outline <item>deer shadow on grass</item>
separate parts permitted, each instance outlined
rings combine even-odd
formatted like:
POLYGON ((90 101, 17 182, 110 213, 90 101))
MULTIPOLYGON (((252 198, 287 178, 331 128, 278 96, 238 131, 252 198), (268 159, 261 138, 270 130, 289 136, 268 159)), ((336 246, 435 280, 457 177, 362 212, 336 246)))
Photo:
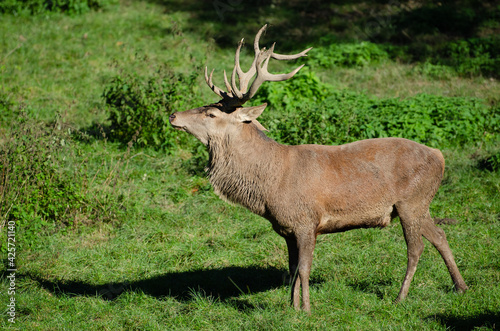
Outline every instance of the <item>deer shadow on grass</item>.
POLYGON ((186 302, 191 300, 198 293, 204 296, 216 298, 225 302, 232 302, 244 309, 252 308, 250 304, 238 297, 245 294, 261 292, 289 285, 283 280, 284 270, 270 267, 266 268, 250 267, 228 267, 220 269, 200 270, 168 273, 140 280, 117 282, 102 284, 92 284, 87 282, 75 280, 48 280, 40 276, 30 274, 18 275, 18 277, 28 278, 35 281, 43 288, 56 295, 73 297, 78 296, 98 296, 105 300, 113 300, 126 292, 141 292, 159 299, 170 297, 186 302))
POLYGON ((471 330, 477 328, 486 328, 495 330, 500 324, 500 311, 491 311, 491 310, 480 314, 468 316, 459 316, 451 314, 441 314, 430 316, 427 318, 436 320, 443 324, 447 329, 458 330, 471 330))

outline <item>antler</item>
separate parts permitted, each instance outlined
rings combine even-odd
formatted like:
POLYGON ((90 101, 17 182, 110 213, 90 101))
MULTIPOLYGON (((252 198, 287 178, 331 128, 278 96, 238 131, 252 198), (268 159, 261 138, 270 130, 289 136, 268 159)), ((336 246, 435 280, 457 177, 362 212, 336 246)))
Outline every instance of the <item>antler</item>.
POLYGON ((268 81, 284 81, 294 76, 304 65, 302 65, 291 72, 287 74, 270 74, 267 69, 270 58, 278 60, 292 60, 303 56, 307 56, 307 53, 312 47, 305 50, 299 53, 291 55, 283 55, 274 53, 275 42, 268 51, 264 48, 261 50, 259 46, 260 37, 267 27, 267 23, 257 32, 254 42, 254 46, 255 56, 252 64, 249 70, 245 72, 241 69, 239 59, 241 47, 243 46, 244 38, 239 42, 235 56, 235 65, 231 77, 231 85, 224 70, 224 80, 226 87, 227 93, 213 84, 212 79, 214 69, 208 77, 208 67, 205 68, 205 79, 208 85, 218 96, 222 98, 220 102, 229 107, 237 107, 242 105, 253 97, 263 82, 268 81), (248 89, 250 80, 256 73, 256 77, 248 89), (239 88, 236 83, 236 75, 238 74, 239 88))

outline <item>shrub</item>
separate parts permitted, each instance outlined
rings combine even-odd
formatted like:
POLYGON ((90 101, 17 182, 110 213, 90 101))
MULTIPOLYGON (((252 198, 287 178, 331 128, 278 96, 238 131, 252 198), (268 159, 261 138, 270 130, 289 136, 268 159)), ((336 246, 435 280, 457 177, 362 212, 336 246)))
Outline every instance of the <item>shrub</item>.
POLYGON ((329 94, 333 92, 333 87, 322 82, 316 74, 307 67, 303 67, 292 79, 276 84, 272 84, 268 83, 261 86, 252 100, 252 104, 256 104, 268 103, 270 106, 288 111, 291 111, 306 102, 311 103, 321 103, 329 94))
POLYGON ((81 183, 74 178, 79 178, 62 170, 63 166, 63 154, 70 140, 69 133, 56 125, 50 126, 32 120, 26 112, 20 112, 18 121, 13 124, 12 131, 0 145, 0 213, 3 227, 7 221, 16 221, 18 231, 23 234, 17 237, 24 243, 29 244, 34 241, 43 229, 60 225, 68 225, 72 224, 75 213, 81 208, 85 200, 81 188, 81 183))
POLYGON ((378 45, 373 43, 364 41, 356 43, 339 43, 331 38, 325 37, 321 42, 326 45, 318 47, 312 51, 307 63, 312 66, 317 65, 323 67, 331 67, 335 66, 350 67, 362 67, 370 64, 377 63, 388 58, 388 53, 378 45))
MULTIPOLYGON (((381 137, 403 137, 436 147, 459 146, 480 141, 497 141, 500 130, 500 113, 493 108, 486 106, 480 99, 460 97, 446 97, 423 94, 407 99, 388 98, 384 99, 373 98, 363 94, 334 90, 333 86, 321 82, 314 72, 304 67, 293 79, 277 84, 263 84, 251 104, 269 103, 268 109, 262 117, 262 122, 271 130, 270 135, 278 141, 289 144, 315 143, 320 144, 339 144, 361 139, 381 137)), ((150 145, 163 148, 192 147, 189 135, 180 135, 171 128, 168 122, 168 115, 176 104, 182 109, 190 108, 185 95, 189 95, 194 83, 194 77, 168 73, 145 79, 133 76, 115 78, 103 94, 111 111, 112 135, 122 141, 127 141, 138 129, 143 128, 139 141, 142 145, 150 145)))
POLYGON ((423 73, 428 75, 432 78, 443 79, 442 75, 449 76, 451 70, 460 75, 465 76, 476 76, 480 75, 498 77, 500 72, 500 38, 495 36, 486 38, 472 38, 461 40, 448 42, 437 45, 432 45, 424 43, 418 43, 408 46, 395 46, 391 47, 391 58, 397 58, 406 62, 420 62, 417 66, 423 73))
POLYGON ((118 1, 115 0, 2 0, 0 3, 0 13, 7 13, 17 15, 24 15, 22 14, 33 15, 49 12, 63 12, 71 14, 79 14, 94 10, 100 9, 118 1))
POLYGON ((449 62, 450 65, 453 66, 458 73, 464 75, 477 75, 481 74, 485 75, 498 76, 500 72, 500 38, 472 38, 470 39, 457 41, 449 43, 445 51, 443 63, 449 62))
POLYGON ((130 74, 114 77, 108 84, 103 93, 104 99, 110 113, 109 119, 111 124, 110 138, 127 144, 139 131, 137 143, 143 146, 149 146, 168 149, 180 144, 184 145, 189 141, 186 135, 180 135, 171 128, 168 120, 169 116, 174 109, 185 109, 189 108, 197 74, 188 75, 180 74, 175 74, 164 67, 150 77, 140 77, 135 74, 130 74))
POLYGON ((500 125, 500 114, 477 99, 456 97, 452 98, 422 94, 415 97, 401 100, 396 98, 382 99, 371 98, 363 94, 342 91, 335 92, 320 102, 308 102, 307 99, 302 99, 296 110, 278 114, 279 110, 267 112, 267 120, 262 121, 268 128, 272 137, 284 143, 293 144, 315 143, 320 144, 340 144, 362 139, 381 137, 404 137, 435 147, 456 146, 486 140, 490 141, 499 139, 500 125))
POLYGON ((462 97, 446 97, 424 94, 420 94, 413 98, 400 100, 396 99, 380 100, 374 107, 374 113, 365 115, 363 128, 369 138, 379 136, 396 136, 409 138, 433 146, 459 146, 464 144, 482 140, 487 132, 492 134, 497 133, 500 123, 500 116, 496 114, 479 99, 462 97))
MULTIPOLYGON (((26 107, 16 110, 14 104, 8 110, 15 114, 15 119, 10 121, 10 126, 0 141, 0 237, 4 236, 3 227, 13 221, 19 234, 16 239, 21 246, 31 246, 37 242, 40 234, 73 228, 83 224, 89 224, 97 222, 112 222, 118 219, 123 209, 123 196, 109 192, 116 192, 115 186, 120 176, 124 161, 128 159, 133 142, 129 142, 127 150, 119 155, 113 154, 112 163, 107 158, 98 164, 94 163, 89 166, 89 155, 74 138, 78 133, 65 124, 60 115, 55 122, 49 124, 33 119, 33 111, 26 107)), ((99 153, 97 157, 102 158, 103 153, 99 153)), ((1 244, 8 241, 0 239, 1 244)), ((5 246, 0 246, 1 250, 5 250, 5 246)))

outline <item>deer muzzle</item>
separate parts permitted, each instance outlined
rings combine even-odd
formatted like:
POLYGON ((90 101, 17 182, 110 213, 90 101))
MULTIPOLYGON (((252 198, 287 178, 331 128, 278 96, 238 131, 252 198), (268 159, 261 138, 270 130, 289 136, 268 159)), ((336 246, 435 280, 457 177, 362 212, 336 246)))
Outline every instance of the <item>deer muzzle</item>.
POLYGON ((175 122, 177 118, 176 113, 172 113, 169 117, 169 121, 173 128, 184 131, 186 131, 186 128, 182 126, 176 125, 175 122))

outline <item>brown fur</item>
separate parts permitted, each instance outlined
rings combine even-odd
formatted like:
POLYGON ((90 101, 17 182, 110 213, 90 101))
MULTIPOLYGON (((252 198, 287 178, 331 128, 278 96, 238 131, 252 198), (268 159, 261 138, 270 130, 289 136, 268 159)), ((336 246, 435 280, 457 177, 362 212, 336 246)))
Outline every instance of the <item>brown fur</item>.
POLYGON ((286 239, 289 255, 289 266, 292 277, 292 301, 295 308, 300 308, 300 290, 302 286, 302 308, 310 312, 309 287, 309 277, 317 235, 344 231, 357 228, 384 227, 396 216, 400 217, 408 250, 408 261, 407 272, 396 301, 405 299, 423 247, 422 236, 428 239, 438 250, 442 256, 457 290, 463 292, 467 287, 457 268, 443 230, 435 225, 429 213, 429 205, 439 187, 444 171, 444 160, 441 152, 409 140, 398 138, 369 139, 339 146, 304 145, 290 146, 280 144, 269 138, 259 129, 263 127, 256 120, 266 105, 248 108, 225 109, 218 104, 172 114, 170 120, 174 127, 190 132, 208 147, 210 157, 207 169, 208 177, 216 192, 224 200, 239 204, 270 221, 275 231, 286 239))

